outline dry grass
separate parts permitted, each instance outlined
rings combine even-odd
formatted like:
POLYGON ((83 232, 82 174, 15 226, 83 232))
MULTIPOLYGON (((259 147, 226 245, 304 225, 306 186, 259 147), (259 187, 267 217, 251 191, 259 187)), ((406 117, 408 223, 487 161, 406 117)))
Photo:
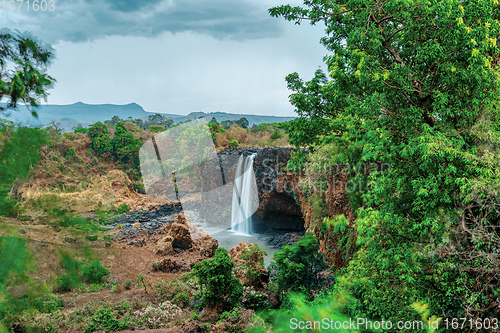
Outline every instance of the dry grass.
POLYGON ((229 147, 232 140, 238 141, 238 148, 254 148, 277 147, 288 147, 292 146, 288 142, 288 134, 285 134, 281 139, 275 140, 270 140, 271 134, 276 130, 272 129, 269 131, 253 131, 239 127, 238 125, 233 125, 223 133, 217 133, 214 141, 216 148, 222 148, 229 147))

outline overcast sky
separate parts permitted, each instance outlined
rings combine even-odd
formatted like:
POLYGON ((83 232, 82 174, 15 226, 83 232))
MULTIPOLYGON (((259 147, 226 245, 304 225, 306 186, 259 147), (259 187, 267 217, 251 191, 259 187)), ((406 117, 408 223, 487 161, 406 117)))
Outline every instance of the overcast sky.
POLYGON ((276 115, 295 115, 288 99, 285 76, 295 71, 308 81, 319 67, 324 68, 322 57, 328 53, 318 42, 324 34, 323 25, 311 26, 306 22, 298 26, 280 19, 270 18, 267 9, 284 3, 298 4, 297 0, 98 0, 55 0, 55 11, 27 11, 25 4, 19 11, 11 12, 0 7, 1 23, 4 27, 30 33, 55 49, 56 57, 48 72, 58 81, 48 99, 48 104, 71 104, 79 101, 91 104, 111 103, 116 104, 139 103, 146 111, 182 114, 197 111, 223 111, 233 113, 276 115))

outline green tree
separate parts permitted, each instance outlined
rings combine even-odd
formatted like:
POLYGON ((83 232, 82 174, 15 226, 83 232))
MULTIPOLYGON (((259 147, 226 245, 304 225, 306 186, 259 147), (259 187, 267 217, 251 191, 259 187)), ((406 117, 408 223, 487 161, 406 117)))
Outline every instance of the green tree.
POLYGON ((114 135, 115 135, 111 141, 111 146, 113 149, 113 153, 117 158, 119 160, 124 163, 132 163, 133 168, 134 167, 139 165, 139 150, 141 146, 140 140, 134 138, 132 133, 127 132, 124 123, 120 121, 117 123, 116 128, 114 135))
POLYGON ((107 120, 103 122, 106 124, 110 124, 115 125, 120 121, 123 121, 119 116, 115 115, 116 116, 113 116, 111 120, 107 120))
POLYGON ((169 128, 173 126, 174 122, 175 121, 161 114, 155 114, 153 115, 149 115, 146 123, 149 129, 149 126, 154 125, 165 126, 165 128, 169 128))
POLYGON ((208 124, 212 138, 212 140, 215 140, 215 137, 217 133, 224 133, 225 131, 223 126, 215 120, 214 116, 211 121, 208 124))
POLYGON ((326 279, 319 274, 328 267, 326 263, 326 257, 319 253, 319 248, 317 240, 312 233, 307 233, 300 241, 291 246, 286 245, 279 251, 274 254, 273 261, 269 267, 272 286, 278 293, 281 297, 287 292, 299 292, 312 298, 312 293, 325 287, 326 279))
POLYGON ((234 120, 234 124, 236 124, 241 127, 244 128, 248 128, 249 126, 249 122, 245 117, 241 117, 241 118, 235 121, 234 120))
POLYGON ((106 125, 100 122, 98 122, 89 127, 87 133, 88 137, 92 140, 90 146, 96 153, 100 155, 111 151, 112 146, 110 141, 111 141, 108 130, 106 125))
MULTIPOLYGON (((41 99, 45 99, 48 96, 46 90, 51 87, 55 80, 45 73, 47 67, 50 63, 53 57, 53 52, 50 47, 42 45, 30 37, 23 36, 19 34, 2 33, 0 36, 0 101, 6 98, 7 104, 7 108, 15 108, 20 101, 35 108, 41 99)), ((36 112, 32 111, 32 116, 37 116, 36 112)), ((0 106, 0 111, 6 109, 0 106)))
POLYGON ((345 1, 341 3, 314 0, 305 2, 303 7, 282 6, 270 9, 271 14, 299 23, 304 19, 325 23, 327 34, 321 41, 331 53, 326 59, 330 80, 319 70, 311 81, 303 82, 295 72, 287 77, 288 86, 294 91, 290 99, 301 119, 292 123, 290 136, 295 144, 310 144, 322 151, 329 163, 349 163, 351 179, 370 183, 357 197, 351 196, 352 207, 357 208, 352 226, 357 226, 357 243, 360 248, 349 263, 342 280, 359 302, 352 315, 400 319, 409 318, 413 301, 421 301, 430 305, 431 312, 448 316, 481 317, 498 315, 494 305, 498 296, 495 284, 498 278, 500 239, 497 233, 499 211, 497 174, 500 138, 498 112, 499 81, 497 36, 500 32, 500 9, 497 1, 437 1, 345 1), (360 171, 366 163, 390 164, 390 174, 377 171, 368 174, 360 171))

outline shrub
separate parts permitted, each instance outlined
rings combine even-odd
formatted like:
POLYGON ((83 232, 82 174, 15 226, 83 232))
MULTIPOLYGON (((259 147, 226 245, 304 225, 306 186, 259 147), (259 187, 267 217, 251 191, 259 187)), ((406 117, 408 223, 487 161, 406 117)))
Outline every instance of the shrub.
POLYGON ((69 275, 65 274, 56 277, 56 283, 55 290, 58 291, 62 292, 67 291, 71 291, 77 284, 69 275))
POLYGON ((46 132, 42 130, 23 127, 16 128, 12 125, 2 121, 0 124, 0 136, 7 138, 3 140, 0 149, 0 215, 12 216, 17 212, 16 203, 8 196, 15 178, 24 178, 28 176, 32 166, 36 164, 40 159, 38 149, 47 143, 47 136, 46 132))
POLYGON ((139 310, 134 312, 134 313, 147 328, 152 329, 156 329, 164 327, 170 322, 182 314, 182 310, 178 306, 166 301, 157 307, 149 306, 144 309, 139 310))
POLYGON ((128 290, 131 289, 132 285, 132 281, 129 279, 127 280, 123 283, 124 288, 128 290))
POLYGON ((88 129, 80 127, 76 127, 74 130, 74 133, 78 133, 85 134, 88 132, 88 129))
POLYGON ((328 267, 325 261, 325 256, 319 252, 318 242, 312 233, 307 233, 300 241, 291 246, 286 245, 274 255, 273 261, 269 267, 271 279, 271 288, 277 291, 280 297, 286 292, 298 292, 311 297, 313 292, 325 286, 325 279, 319 273, 328 267))
POLYGON ((217 248, 214 258, 205 260, 195 264, 192 270, 194 276, 197 277, 201 290, 200 292, 203 299, 204 305, 211 307, 220 307, 223 309, 231 309, 240 304, 243 292, 243 288, 238 279, 232 275, 234 265, 229 256, 226 249, 222 248, 217 248))
POLYGON ((109 275, 109 271, 103 266, 101 264, 99 261, 100 260, 96 260, 90 264, 83 267, 81 276, 88 282, 91 283, 101 283, 103 277, 109 275))
POLYGON ((249 285, 257 287, 261 284, 261 277, 263 269, 265 268, 264 263, 264 257, 268 254, 261 249, 255 244, 250 244, 249 248, 244 250, 244 252, 240 257, 244 260, 244 264, 246 281, 249 285))
POLYGON ((61 275, 57 276, 54 289, 57 291, 70 291, 78 285, 80 278, 79 279, 80 262, 73 258, 66 252, 61 252, 61 258, 60 265, 66 270, 66 274, 61 275))
POLYGON ((188 305, 190 300, 190 296, 185 292, 183 292, 176 294, 172 299, 172 303, 180 305, 182 307, 184 307, 188 305))
POLYGON ((278 129, 276 129, 276 131, 275 129, 271 135, 270 134, 270 139, 274 141, 275 140, 281 139, 283 137, 283 133, 278 129))
POLYGON ((239 143, 237 140, 231 140, 230 142, 230 146, 234 148, 238 147, 239 143))
POLYGON ((69 139, 70 141, 74 141, 76 137, 73 133, 65 133, 64 132, 63 137, 69 139))
POLYGON ((149 128, 150 131, 154 133, 159 133, 163 131, 165 131, 165 126, 163 125, 151 125, 149 128))
POLYGON ((116 213, 119 214, 123 214, 129 211, 130 209, 130 207, 126 204, 125 203, 121 204, 116 210, 116 213))
POLYGON ((71 147, 66 151, 65 156, 67 158, 72 158, 76 156, 76 152, 74 148, 72 147, 71 147))
POLYGON ((122 321, 115 318, 114 315, 109 308, 100 308, 92 317, 88 325, 85 329, 85 333, 89 333, 101 330, 106 330, 115 331, 122 330, 128 327, 131 323, 127 321, 122 321))

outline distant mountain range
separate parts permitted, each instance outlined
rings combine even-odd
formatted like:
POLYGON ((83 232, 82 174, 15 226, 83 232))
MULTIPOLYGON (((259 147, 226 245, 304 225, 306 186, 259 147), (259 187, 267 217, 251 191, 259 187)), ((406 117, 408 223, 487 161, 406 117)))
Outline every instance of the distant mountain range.
MULTIPOLYGON (((139 105, 135 103, 124 105, 104 104, 94 105, 77 102, 77 103, 66 105, 42 105, 32 110, 37 112, 38 118, 33 117, 30 110, 23 106, 19 106, 18 110, 7 110, 3 112, 0 111, 0 118, 9 120, 20 126, 40 127, 42 128, 48 126, 53 121, 60 123, 60 127, 66 131, 70 131, 79 124, 85 128, 99 121, 103 122, 111 119, 114 115, 118 116, 122 119, 127 119, 131 116, 133 120, 139 118, 146 120, 148 116, 159 112, 147 112, 139 105)), ((289 121, 296 117, 269 116, 255 115, 236 114, 221 112, 193 112, 187 115, 181 115, 160 113, 163 115, 174 120, 176 123, 185 121, 189 119, 197 119, 201 117, 206 117, 209 122, 214 116, 217 121, 232 120, 237 120, 244 116, 249 122, 250 126, 257 124, 289 121)), ((2 107, 7 107, 3 103, 2 107)))

